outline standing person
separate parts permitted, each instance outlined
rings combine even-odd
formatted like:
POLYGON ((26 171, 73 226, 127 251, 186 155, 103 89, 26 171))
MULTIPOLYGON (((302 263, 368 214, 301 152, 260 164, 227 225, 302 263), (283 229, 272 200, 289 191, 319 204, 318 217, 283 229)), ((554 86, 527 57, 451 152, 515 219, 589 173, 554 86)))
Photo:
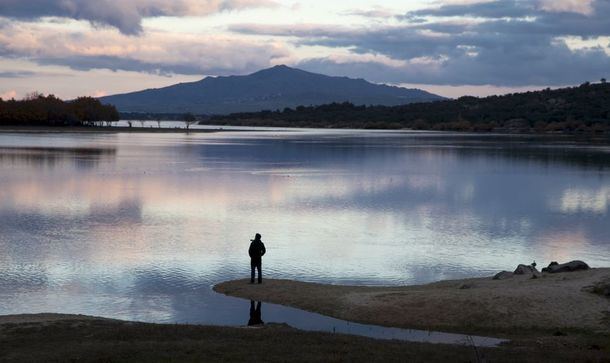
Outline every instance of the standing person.
POLYGON ((266 252, 265 246, 261 240, 261 236, 258 232, 254 238, 251 242, 249 249, 249 255, 251 259, 251 279, 250 283, 254 283, 255 269, 258 269, 258 283, 261 284, 262 282, 262 272, 261 268, 262 262, 262 257, 266 252))

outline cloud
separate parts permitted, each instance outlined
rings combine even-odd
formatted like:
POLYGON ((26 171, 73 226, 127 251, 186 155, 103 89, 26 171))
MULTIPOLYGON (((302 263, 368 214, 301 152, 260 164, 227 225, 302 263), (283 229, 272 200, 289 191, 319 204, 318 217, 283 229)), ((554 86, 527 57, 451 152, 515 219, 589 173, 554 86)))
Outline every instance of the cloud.
POLYGON ((597 80, 605 76, 610 68, 610 61, 602 50, 591 50, 574 54, 566 47, 558 47, 554 51, 539 57, 534 48, 529 61, 516 62, 510 58, 501 61, 503 54, 501 50, 494 54, 488 54, 485 58, 493 58, 492 62, 465 55, 448 60, 428 57, 414 58, 399 65, 400 60, 386 61, 370 60, 361 55, 350 61, 343 59, 338 60, 334 57, 322 57, 303 60, 297 66, 310 71, 352 77, 363 77, 371 81, 387 83, 414 83, 436 85, 497 85, 511 87, 531 85, 554 85, 558 86, 574 84, 579 84, 586 80, 597 80))
POLYGON ((369 9, 352 9, 341 14, 343 15, 358 16, 366 18, 376 18, 385 19, 393 17, 399 15, 395 11, 384 7, 379 6, 375 6, 369 9))
POLYGON ((539 0, 539 5, 543 10, 553 12, 570 12, 579 13, 585 15, 591 15, 593 12, 593 0, 539 0))
POLYGON ((289 52, 282 44, 268 41, 254 41, 233 36, 221 35, 209 35, 205 37, 192 34, 176 34, 159 31, 149 31, 139 37, 126 36, 110 29, 101 29, 95 32, 80 32, 56 28, 52 31, 44 24, 18 22, 10 22, 0 26, 0 57, 11 58, 24 58, 45 65, 64 65, 76 70, 104 69, 146 72, 161 74, 229 74, 253 71, 270 65, 273 60, 289 56, 289 52), (239 57, 235 54, 248 54, 248 57, 239 57))
MULTIPOLYGON (((356 26, 347 22, 322 24, 302 23, 275 24, 266 21, 258 23, 233 23, 220 30, 213 24, 206 33, 176 33, 170 28, 148 28, 141 33, 141 19, 160 16, 203 16, 219 12, 277 5, 272 0, 174 0, 94 0, 0 0, 0 58, 29 60, 40 65, 62 65, 77 70, 106 69, 117 71, 147 72, 152 74, 211 75, 242 74, 280 63, 287 63, 322 73, 360 77, 379 82, 445 85, 493 85, 511 87, 534 85, 560 86, 609 77, 610 61, 610 16, 610 0, 445 0, 433 2, 434 6, 391 16, 391 10, 380 7, 345 10, 339 14, 364 17, 356 26), (85 20, 99 26, 95 29, 76 26, 77 22, 58 19, 38 22, 22 21, 47 16, 85 20)), ((19 79, 30 76, 17 67, 13 70, 4 69, 0 77, 19 79)))
POLYGON ((365 27, 345 27, 309 24, 293 26, 249 24, 234 25, 230 28, 233 32, 285 37, 298 46, 320 46, 348 51, 361 57, 348 61, 335 59, 331 56, 319 56, 303 60, 298 64, 310 70, 341 75, 358 75, 375 81, 398 83, 421 83, 455 85, 459 84, 478 85, 488 84, 508 86, 579 84, 587 80, 596 80, 607 75, 610 64, 610 58, 601 39, 610 35, 610 1, 604 0, 575 2, 567 0, 543 1, 502 0, 498 1, 456 3, 413 11, 402 16, 402 24, 365 27), (574 47, 574 40, 600 40, 597 45, 574 47), (371 55, 377 56, 379 60, 370 60, 371 55), (572 44, 565 43, 568 37, 572 44))
POLYGON ((69 18, 88 21, 95 25, 115 27, 125 34, 139 34, 142 30, 142 19, 150 17, 171 16, 204 16, 220 12, 260 7, 269 7, 278 5, 271 0, 127 0, 0 0, 0 14, 5 17, 21 19, 35 19, 43 17, 56 17, 69 18))
POLYGON ((36 74, 36 72, 28 71, 0 71, 0 78, 19 78, 30 77, 36 74))

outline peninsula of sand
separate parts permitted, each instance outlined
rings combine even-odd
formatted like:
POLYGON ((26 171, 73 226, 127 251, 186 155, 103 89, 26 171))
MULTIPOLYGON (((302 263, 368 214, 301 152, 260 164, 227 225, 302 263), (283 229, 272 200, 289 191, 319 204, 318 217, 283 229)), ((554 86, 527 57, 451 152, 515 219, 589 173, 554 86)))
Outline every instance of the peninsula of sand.
POLYGON ((214 286, 215 291, 228 295, 290 306, 354 322, 404 328, 437 330, 473 334, 501 335, 511 337, 520 334, 535 334, 543 332, 557 332, 576 331, 594 334, 610 334, 610 298, 607 294, 607 287, 610 282, 610 268, 594 268, 589 270, 561 273, 542 273, 533 278, 531 274, 515 275, 507 279, 495 280, 490 277, 442 281, 424 285, 387 287, 345 286, 267 279, 262 285, 250 284, 248 280, 229 281, 214 286))

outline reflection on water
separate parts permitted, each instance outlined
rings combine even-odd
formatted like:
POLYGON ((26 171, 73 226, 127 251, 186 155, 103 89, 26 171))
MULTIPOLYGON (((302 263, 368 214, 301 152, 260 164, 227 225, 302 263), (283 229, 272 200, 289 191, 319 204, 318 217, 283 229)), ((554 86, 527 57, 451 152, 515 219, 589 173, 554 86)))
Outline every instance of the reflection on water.
MULTIPOLYGON (((373 325, 354 323, 288 307, 272 304, 265 304, 268 310, 265 314, 275 323, 286 323, 295 328, 303 330, 356 335, 379 339, 400 340, 415 342, 439 343, 450 344, 471 345, 489 347, 496 346, 509 341, 507 340, 487 337, 409 329, 392 328, 373 325)), ((265 324, 262 319, 262 303, 250 300, 249 318, 247 326, 259 326, 265 324)), ((240 299, 226 297, 226 299, 235 301, 240 299)))
POLYGON ((112 158, 116 149, 94 148, 74 148, 30 147, 0 147, 0 165, 4 167, 32 167, 40 169, 61 167, 61 164, 69 163, 74 165, 77 168, 94 168, 101 160, 112 158))
POLYGON ((253 232, 263 233, 268 251, 263 262, 267 276, 332 283, 385 284, 423 283, 440 279, 488 275, 524 262, 581 259, 596 267, 610 265, 608 210, 610 203, 610 148, 607 143, 582 144, 569 138, 511 137, 426 133, 300 130, 261 132, 197 134, 0 134, 0 313, 56 311, 160 322, 194 322, 243 325, 243 308, 214 295, 209 287, 216 282, 249 276, 248 244, 253 232))
POLYGON ((251 300, 250 301, 250 306, 249 319, 247 325, 250 326, 263 325, 264 323, 262 319, 262 313, 261 309, 262 305, 262 302, 258 301, 255 306, 255 301, 251 300))

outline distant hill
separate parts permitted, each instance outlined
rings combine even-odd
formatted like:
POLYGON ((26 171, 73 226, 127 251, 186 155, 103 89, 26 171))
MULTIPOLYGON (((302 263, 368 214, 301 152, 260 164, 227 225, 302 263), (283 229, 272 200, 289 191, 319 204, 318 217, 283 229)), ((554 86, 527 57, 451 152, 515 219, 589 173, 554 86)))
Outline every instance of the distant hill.
POLYGON ((182 83, 162 88, 109 96, 99 98, 101 102, 115 105, 120 112, 168 113, 225 114, 230 113, 281 109, 303 105, 317 105, 345 101, 358 105, 385 105, 390 106, 440 100, 444 98, 422 90, 374 84, 361 79, 353 79, 345 77, 334 77, 309 72, 280 65, 243 76, 208 77, 196 82, 182 83))
POLYGON ((603 81, 596 84, 585 83, 580 86, 553 90, 549 89, 538 91, 480 98, 467 96, 454 100, 447 100, 429 103, 416 103, 392 107, 382 106, 365 107, 346 103, 339 103, 310 107, 299 107, 278 112, 237 113, 223 116, 216 116, 201 123, 224 125, 299 127, 372 128, 444 130, 467 131, 530 132, 606 133, 610 132, 610 83, 603 81))

